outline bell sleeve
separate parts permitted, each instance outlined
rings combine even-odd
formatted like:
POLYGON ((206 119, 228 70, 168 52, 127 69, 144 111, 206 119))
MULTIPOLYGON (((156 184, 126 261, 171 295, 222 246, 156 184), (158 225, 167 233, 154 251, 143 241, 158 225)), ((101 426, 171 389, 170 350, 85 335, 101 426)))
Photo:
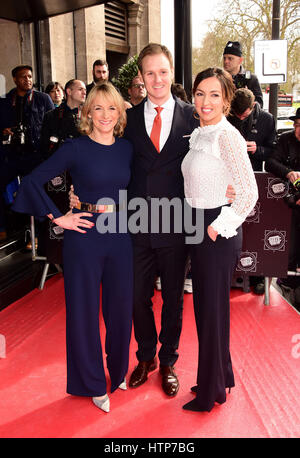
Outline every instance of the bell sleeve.
POLYGON ((12 209, 16 212, 29 214, 41 219, 51 213, 56 218, 62 216, 62 214, 44 189, 44 185, 50 180, 67 170, 70 170, 74 162, 74 158, 76 155, 76 145, 74 144, 74 140, 66 140, 65 142, 49 159, 42 163, 29 174, 22 178, 20 186, 15 200, 12 209))
POLYGON ((210 225, 223 237, 229 238, 237 234, 237 229, 245 220, 254 207, 258 197, 258 191, 255 176, 248 156, 246 143, 238 131, 234 129, 229 131, 223 131, 219 138, 219 147, 221 152, 220 156, 224 163, 228 174, 229 182, 234 188, 237 196, 231 206, 223 206, 219 216, 210 225))

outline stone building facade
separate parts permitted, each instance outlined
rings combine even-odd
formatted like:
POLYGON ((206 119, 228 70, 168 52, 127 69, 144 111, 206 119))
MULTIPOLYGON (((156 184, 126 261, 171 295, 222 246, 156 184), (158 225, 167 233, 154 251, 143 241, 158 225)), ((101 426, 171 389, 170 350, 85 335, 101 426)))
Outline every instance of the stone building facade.
POLYGON ((33 67, 35 80, 39 89, 43 90, 50 81, 59 81, 63 86, 70 78, 78 78, 89 84, 92 80, 92 64, 97 59, 106 59, 110 68, 110 77, 116 76, 119 67, 151 41, 159 42, 161 34, 160 25, 160 0, 120 0, 94 6, 40 21, 36 24, 23 23, 19 24, 4 20, 0 20, 0 30, 2 44, 0 48, 0 94, 2 95, 14 86, 11 74, 11 69, 20 64, 28 64, 33 67))

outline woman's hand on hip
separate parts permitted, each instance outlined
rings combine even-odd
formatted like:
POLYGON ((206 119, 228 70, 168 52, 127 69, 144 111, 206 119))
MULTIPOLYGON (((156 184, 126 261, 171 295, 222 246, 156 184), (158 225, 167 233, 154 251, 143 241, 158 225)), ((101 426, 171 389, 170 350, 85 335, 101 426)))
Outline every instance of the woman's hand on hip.
POLYGON ((212 241, 216 241, 217 235, 218 237, 218 232, 214 230, 212 226, 208 226, 207 229, 208 236, 210 237, 212 241))
POLYGON ((89 217, 94 216, 90 213, 84 212, 76 213, 72 213, 72 211, 69 211, 69 212, 62 216, 54 219, 52 221, 59 226, 65 229, 74 230, 83 233, 87 233, 85 232, 87 231, 83 229, 89 229, 93 227, 94 223, 88 220, 84 219, 81 218, 84 217, 89 217))

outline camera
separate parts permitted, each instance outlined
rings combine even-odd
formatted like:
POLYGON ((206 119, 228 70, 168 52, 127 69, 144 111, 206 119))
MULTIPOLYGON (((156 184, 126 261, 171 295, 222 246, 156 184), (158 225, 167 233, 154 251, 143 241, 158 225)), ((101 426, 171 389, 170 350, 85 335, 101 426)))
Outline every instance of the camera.
POLYGON ((247 87, 249 81, 251 77, 251 72, 249 71, 247 71, 243 74, 239 73, 233 77, 233 81, 235 85, 236 89, 244 88, 247 87))
POLYGON ((284 199, 286 203, 290 208, 294 208, 296 207, 296 203, 300 198, 300 179, 297 179, 290 188, 290 192, 289 193, 284 199))
POLYGON ((17 123, 19 124, 15 127, 11 128, 11 130, 13 133, 13 135, 8 135, 7 138, 1 143, 8 145, 24 145, 26 142, 26 135, 27 127, 22 123, 17 123))
POLYGON ((26 141, 26 133, 27 129, 25 125, 23 123, 19 123, 16 127, 11 130, 14 132, 14 135, 12 136, 11 143, 17 145, 24 145, 26 141))

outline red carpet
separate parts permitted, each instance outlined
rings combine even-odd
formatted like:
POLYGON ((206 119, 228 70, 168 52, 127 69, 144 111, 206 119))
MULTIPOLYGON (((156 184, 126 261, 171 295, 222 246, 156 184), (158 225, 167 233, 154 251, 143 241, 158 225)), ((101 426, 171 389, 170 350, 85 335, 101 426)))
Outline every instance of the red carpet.
MULTIPOLYGON (((0 312, 0 332, 6 339, 6 358, 0 359, 0 438, 203 438, 295 438, 300 436, 300 315, 284 301, 276 290, 271 287, 270 306, 264 306, 262 297, 244 293, 240 290, 232 290, 231 325, 231 350, 236 382, 236 386, 227 397, 227 402, 221 406, 216 405, 210 413, 196 413, 182 410, 182 405, 192 399, 189 389, 195 382, 197 359, 197 346, 192 304, 192 295, 185 295, 183 331, 179 349, 180 355, 176 368, 181 385, 178 395, 173 399, 166 398, 160 387, 160 379, 157 371, 151 374, 147 383, 135 390, 117 391, 111 395, 111 412, 107 415, 95 407, 89 398, 72 397, 65 393, 65 314, 62 276, 58 275, 47 281, 44 291, 36 290, 0 312)), ((136 364, 135 355, 136 345, 133 337, 131 347, 130 374, 136 364)), ((161 307, 161 295, 155 292, 155 307, 158 323, 161 307)))

